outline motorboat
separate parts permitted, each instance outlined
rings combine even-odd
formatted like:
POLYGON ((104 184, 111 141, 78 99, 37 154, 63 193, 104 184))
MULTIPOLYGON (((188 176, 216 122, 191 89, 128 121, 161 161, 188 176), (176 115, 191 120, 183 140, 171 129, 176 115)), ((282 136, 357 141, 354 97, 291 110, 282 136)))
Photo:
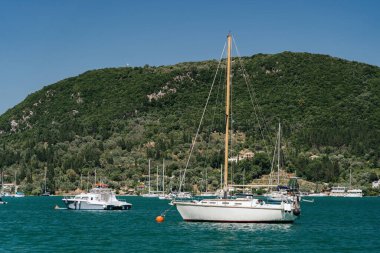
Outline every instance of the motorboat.
POLYGON ((130 210, 133 205, 127 202, 118 200, 115 194, 107 185, 103 184, 98 184, 95 188, 91 189, 89 193, 82 193, 73 197, 62 198, 62 200, 68 209, 79 210, 130 210))

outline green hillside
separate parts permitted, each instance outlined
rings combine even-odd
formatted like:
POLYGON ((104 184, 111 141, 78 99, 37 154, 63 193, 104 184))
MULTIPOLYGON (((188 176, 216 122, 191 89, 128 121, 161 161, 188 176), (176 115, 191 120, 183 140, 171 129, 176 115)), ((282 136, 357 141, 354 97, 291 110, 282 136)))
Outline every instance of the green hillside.
MULTIPOLYGON (((181 63, 173 66, 112 68, 89 71, 48 86, 28 96, 24 101, 0 116, 0 167, 4 172, 4 182, 13 182, 16 171, 18 183, 26 193, 38 194, 41 190, 45 166, 47 166, 48 188, 52 191, 67 191, 86 186, 87 175, 93 178, 95 167, 99 179, 118 189, 125 189, 139 185, 147 179, 148 159, 152 160, 152 168, 160 167, 164 158, 168 176, 167 183, 178 188, 178 177, 185 164, 218 63, 214 60, 205 62, 181 63)), ((247 149, 255 153, 254 159, 241 161, 233 167, 234 182, 250 181, 269 171, 277 125, 280 120, 284 130, 283 147, 286 169, 308 180, 327 183, 347 182, 349 169, 353 170, 354 184, 366 186, 380 173, 380 67, 348 61, 324 55, 285 52, 273 55, 256 55, 242 59, 255 98, 253 105, 242 74, 242 68, 237 59, 233 64, 233 128, 235 133, 232 148, 235 153, 247 149)), ((199 189, 204 188, 204 168, 208 168, 208 188, 216 188, 219 184, 219 170, 222 158, 224 108, 223 71, 216 78, 214 89, 197 144, 187 174, 186 189, 191 190, 196 183, 199 189)))

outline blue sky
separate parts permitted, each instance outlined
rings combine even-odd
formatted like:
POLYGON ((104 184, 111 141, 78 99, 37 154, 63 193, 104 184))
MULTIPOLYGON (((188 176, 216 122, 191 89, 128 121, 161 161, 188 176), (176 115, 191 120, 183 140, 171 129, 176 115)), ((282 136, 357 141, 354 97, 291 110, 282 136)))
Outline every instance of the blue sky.
POLYGON ((241 54, 247 56, 258 53, 275 53, 286 51, 321 53, 380 66, 380 14, 380 1, 374 0, 264 0, 260 1, 250 0, 142 0, 136 1, 122 0, 0 0, 0 114, 22 101, 27 95, 59 80, 76 75, 88 70, 107 67, 154 65, 165 65, 188 61, 196 61, 219 58, 227 32, 232 31, 241 54))

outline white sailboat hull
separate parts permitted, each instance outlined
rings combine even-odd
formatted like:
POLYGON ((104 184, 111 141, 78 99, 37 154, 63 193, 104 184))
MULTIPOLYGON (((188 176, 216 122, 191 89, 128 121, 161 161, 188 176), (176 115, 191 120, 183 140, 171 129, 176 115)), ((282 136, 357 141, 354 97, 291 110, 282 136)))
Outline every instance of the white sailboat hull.
POLYGON ((224 205, 217 201, 213 200, 205 204, 201 202, 174 202, 180 214, 185 221, 219 222, 244 223, 292 223, 297 217, 293 212, 291 204, 280 204, 282 205, 264 204, 253 204, 251 201, 247 202, 234 202, 228 201, 229 205, 224 205), (215 202, 216 204, 214 205, 207 204, 215 202), (241 205, 239 206, 231 206, 233 205, 241 205))

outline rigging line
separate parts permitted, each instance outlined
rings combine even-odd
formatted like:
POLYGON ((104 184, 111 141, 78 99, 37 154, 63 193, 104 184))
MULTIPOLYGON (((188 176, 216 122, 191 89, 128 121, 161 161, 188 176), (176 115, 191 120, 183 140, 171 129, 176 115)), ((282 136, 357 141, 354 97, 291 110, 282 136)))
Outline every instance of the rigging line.
MULTIPOLYGON (((209 150, 210 144, 211 143, 212 129, 214 129, 215 125, 216 111, 218 107, 219 96, 221 84, 222 77, 222 73, 221 73, 218 84, 217 94, 215 101, 215 107, 213 109, 213 114, 211 123, 211 127, 207 145, 206 150, 209 150)), ((207 151, 206 154, 206 162, 208 157, 207 153, 207 151)))
MULTIPOLYGON (((223 74, 221 70, 219 77, 218 87, 216 95, 215 104, 215 106, 212 111, 213 111, 213 114, 211 124, 210 132, 208 138, 208 142, 206 147, 206 153, 205 157, 206 163, 211 156, 211 155, 207 153, 210 149, 212 133, 212 129, 215 129, 215 120, 218 108, 219 108, 219 96, 220 90, 222 85, 221 84, 223 74)), ((207 178, 207 164, 206 166, 206 180, 207 178)), ((203 175, 202 178, 203 179, 204 179, 203 175)), ((206 188, 206 192, 207 190, 207 188, 206 188)), ((205 181, 207 182, 207 180, 205 181)), ((206 185, 206 186, 207 187, 207 184, 206 185)), ((209 163, 210 165, 210 162, 209 163)))
POLYGON ((181 191, 182 187, 185 177, 186 173, 190 160, 191 156, 193 152, 196 141, 198 137, 199 133, 203 120, 205 114, 211 95, 215 82, 217 76, 222 60, 226 46, 226 44, 225 42, 222 53, 220 57, 216 72, 210 89, 206 103, 204 107, 200 122, 194 139, 192 143, 190 152, 184 171, 180 181, 179 191, 181 191))
POLYGON ((273 178, 274 168, 274 164, 275 156, 277 149, 277 138, 276 140, 276 145, 274 146, 273 159, 272 157, 271 169, 269 181, 269 185, 272 185, 273 181, 273 180, 272 176, 273 178))
MULTIPOLYGON (((243 77, 247 86, 249 95, 253 106, 255 117, 256 115, 258 125, 260 130, 260 133, 264 142, 264 145, 269 159, 269 151, 264 134, 264 129, 261 125, 260 121, 259 116, 260 111, 259 106, 256 105, 254 101, 254 92, 252 92, 249 85, 248 86, 249 80, 247 80, 247 78, 248 75, 244 68, 240 54, 235 41, 234 37, 233 37, 235 48, 236 51, 238 56, 239 62, 243 72, 243 77)), ((268 132, 267 135, 269 136, 268 132)))
MULTIPOLYGON (((258 100, 256 97, 256 93, 253 91, 251 91, 251 87, 249 86, 250 80, 249 81, 249 76, 243 64, 243 61, 238 50, 236 42, 235 43, 235 48, 239 57, 238 57, 241 68, 243 72, 243 77, 246 83, 249 93, 250 97, 254 110, 255 115, 261 132, 260 131, 261 134, 267 149, 267 145, 266 144, 266 140, 264 136, 264 132, 266 131, 267 136, 270 136, 268 129, 264 120, 262 118, 261 120, 263 123, 264 127, 261 126, 260 119, 261 118, 260 113, 261 115, 263 114, 258 102, 258 100)), ((268 157, 269 155, 268 149, 267 151, 268 157)))

